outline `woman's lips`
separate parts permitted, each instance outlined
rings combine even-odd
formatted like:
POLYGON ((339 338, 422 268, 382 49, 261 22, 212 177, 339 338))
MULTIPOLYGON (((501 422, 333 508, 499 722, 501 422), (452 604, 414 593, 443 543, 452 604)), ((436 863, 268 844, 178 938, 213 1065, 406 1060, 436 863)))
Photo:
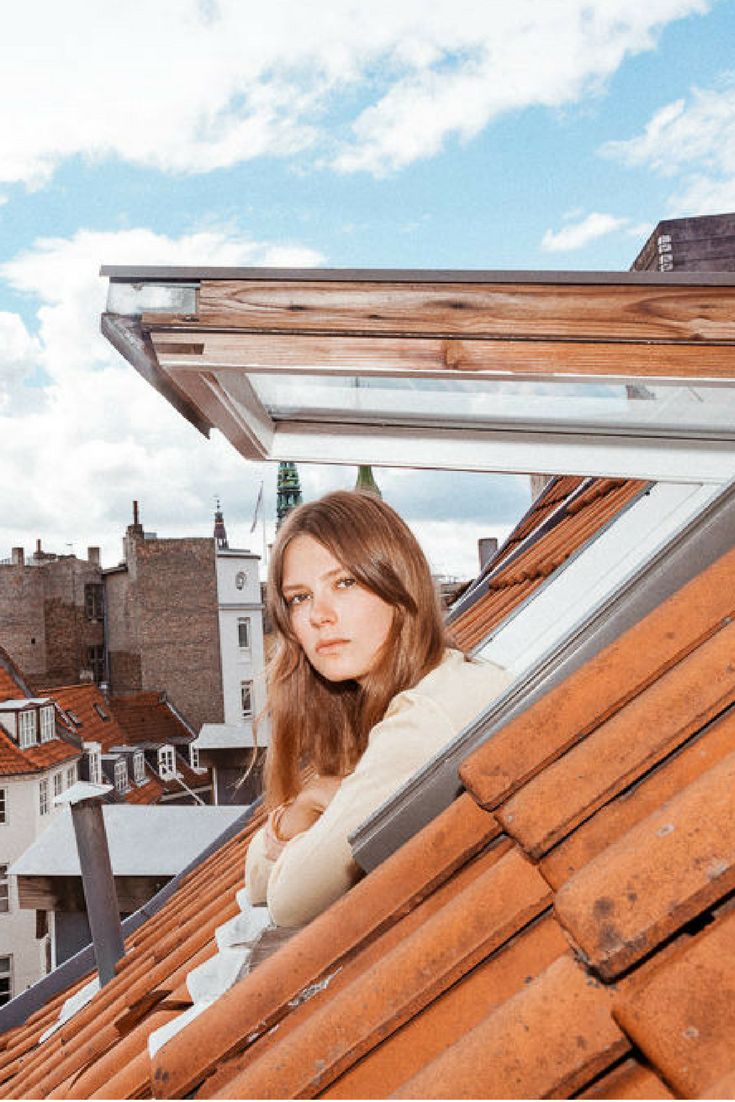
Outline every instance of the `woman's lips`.
POLYGON ((334 653, 350 641, 346 639, 335 639, 331 640, 324 640, 317 644, 316 651, 319 655, 334 653))

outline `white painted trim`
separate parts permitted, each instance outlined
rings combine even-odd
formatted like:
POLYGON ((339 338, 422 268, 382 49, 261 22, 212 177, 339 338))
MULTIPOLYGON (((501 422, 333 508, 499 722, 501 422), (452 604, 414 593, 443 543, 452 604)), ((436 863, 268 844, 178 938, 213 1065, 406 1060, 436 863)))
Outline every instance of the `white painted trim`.
POLYGON ((362 427, 284 422, 277 426, 268 459, 307 462, 517 473, 577 474, 598 477, 634 478, 665 483, 707 483, 719 486, 735 477, 735 444, 723 441, 554 432, 447 430, 381 428, 371 425, 362 427))
POLYGON ((643 563, 671 541, 672 536, 701 511, 719 490, 708 485, 694 484, 658 484, 638 499, 588 546, 569 560, 565 567, 534 593, 477 653, 483 657, 500 663, 516 674, 524 672, 580 621, 637 573, 643 563))

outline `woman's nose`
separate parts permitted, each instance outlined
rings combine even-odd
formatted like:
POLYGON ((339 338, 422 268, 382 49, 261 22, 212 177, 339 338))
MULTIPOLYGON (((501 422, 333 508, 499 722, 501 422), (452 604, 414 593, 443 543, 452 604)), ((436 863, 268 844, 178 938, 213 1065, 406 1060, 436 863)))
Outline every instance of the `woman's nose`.
POLYGON ((310 610, 312 624, 319 625, 335 621, 336 616, 333 603, 330 599, 328 594, 324 593, 314 593, 312 599, 310 610))

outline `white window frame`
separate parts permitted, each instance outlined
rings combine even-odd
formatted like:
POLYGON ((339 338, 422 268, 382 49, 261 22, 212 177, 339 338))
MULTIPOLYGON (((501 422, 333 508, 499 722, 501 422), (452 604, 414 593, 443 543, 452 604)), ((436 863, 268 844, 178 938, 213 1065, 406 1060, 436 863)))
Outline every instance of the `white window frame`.
POLYGON ((0 825, 8 824, 9 819, 9 789, 4 787, 0 787, 0 825))
POLYGON ((240 651, 251 651, 252 628, 251 617, 247 616, 245 617, 238 617, 237 624, 238 640, 238 644, 240 651), (243 629, 246 640, 245 642, 242 641, 243 629))
POLYGON ((78 768, 76 762, 74 764, 66 769, 66 786, 70 787, 75 784, 78 778, 78 768))
POLYGON ((101 753, 99 748, 84 750, 89 760, 89 782, 95 784, 102 784, 101 753))
POLYGON ((0 1006, 4 1005, 13 998, 13 955, 0 956, 0 1006), (4 991, 1 990, 5 980, 7 980, 7 998, 4 991))
POLYGON ((43 816, 49 813, 49 793, 48 778, 42 778, 39 782, 39 814, 43 816))
POLYGON ((191 768, 195 770, 200 770, 199 748, 192 743, 189 743, 189 756, 191 768))
POLYGON ((52 741, 55 737, 55 708, 53 704, 41 707, 39 711, 40 725, 40 740, 42 743, 52 741))
POLYGON ((124 758, 118 758, 114 764, 114 785, 117 792, 122 795, 129 790, 129 786, 127 763, 124 758))
POLYGON ((241 681, 240 689, 241 697, 241 706, 242 718, 247 719, 252 718, 254 712, 253 699, 253 681, 249 679, 241 681))
POLYGON ((141 751, 136 751, 133 756, 133 778, 135 783, 139 785, 145 782, 145 754, 141 751))
POLYGON ((63 771, 58 771, 53 776, 53 795, 54 799, 61 795, 64 789, 64 776, 63 771))
POLYGON ((10 881, 8 873, 8 864, 0 864, 0 913, 7 913, 11 910, 10 895, 10 881))
POLYGON ((38 743, 38 733, 37 712, 37 708, 30 708, 19 712, 18 724, 19 742, 20 749, 30 748, 38 743))
POLYGON ((162 779, 175 775, 175 753, 174 748, 170 745, 164 745, 158 748, 158 772, 162 779))

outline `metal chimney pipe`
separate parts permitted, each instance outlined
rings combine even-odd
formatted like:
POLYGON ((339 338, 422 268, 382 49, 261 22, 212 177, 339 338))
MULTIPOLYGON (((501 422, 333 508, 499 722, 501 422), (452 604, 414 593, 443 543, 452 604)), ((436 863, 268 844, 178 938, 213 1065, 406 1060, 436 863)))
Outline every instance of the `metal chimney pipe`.
POLYGON ((93 795, 69 801, 79 857, 86 906, 101 987, 115 976, 115 965, 125 954, 118 902, 103 815, 101 796, 93 795))

